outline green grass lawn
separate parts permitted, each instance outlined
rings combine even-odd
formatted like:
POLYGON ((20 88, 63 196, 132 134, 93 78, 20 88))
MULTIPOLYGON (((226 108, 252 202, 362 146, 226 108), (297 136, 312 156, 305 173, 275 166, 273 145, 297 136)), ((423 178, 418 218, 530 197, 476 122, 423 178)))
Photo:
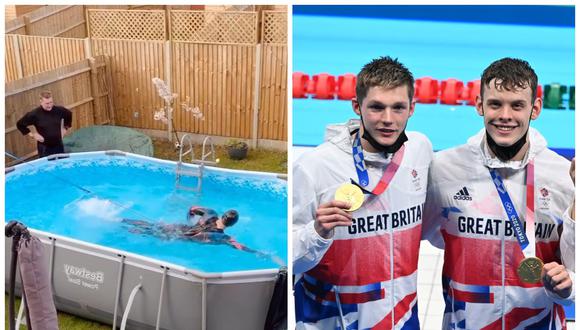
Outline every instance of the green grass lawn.
MULTIPOLYGON (((62 312, 58 312, 58 321, 60 330, 100 330, 111 329, 111 325, 104 325, 100 323, 88 320, 62 312)), ((9 329, 9 319, 8 294, 5 294, 5 325, 4 329, 9 329)), ((17 297, 15 305, 15 313, 17 317, 20 304, 20 299, 17 297)), ((19 330, 27 330, 27 327, 21 326, 19 330)))
MULTIPOLYGON (((287 152, 272 151, 261 149, 249 149, 247 158, 243 160, 233 160, 229 159, 226 149, 222 146, 215 145, 216 156, 220 161, 217 166, 219 167, 245 170, 271 172, 287 174, 287 152)), ((60 330, 91 330, 110 329, 110 326, 91 321, 65 313, 59 312, 58 316, 60 330)), ((166 140, 158 139, 153 139, 154 145, 154 157, 162 159, 178 161, 179 157, 179 151, 174 149, 174 145, 166 140)), ((8 329, 8 295, 5 295, 5 329, 8 329)), ((201 155, 201 145, 194 146, 197 155, 201 155)), ((18 311, 20 300, 18 298, 16 306, 16 314, 18 311)), ((26 327, 21 327, 21 329, 26 329, 26 327)))
MULTIPOLYGON (((247 158, 243 160, 235 160, 229 159, 225 147, 219 145, 215 145, 216 156, 220 161, 216 166, 225 168, 258 171, 281 173, 287 174, 287 152, 264 150, 266 149, 249 149, 247 158)), ((179 158, 179 151, 175 149, 173 143, 163 139, 153 139, 154 147, 154 157, 162 159, 177 161, 179 158)), ((195 144, 194 149, 196 153, 196 158, 200 157, 202 146, 195 144)))

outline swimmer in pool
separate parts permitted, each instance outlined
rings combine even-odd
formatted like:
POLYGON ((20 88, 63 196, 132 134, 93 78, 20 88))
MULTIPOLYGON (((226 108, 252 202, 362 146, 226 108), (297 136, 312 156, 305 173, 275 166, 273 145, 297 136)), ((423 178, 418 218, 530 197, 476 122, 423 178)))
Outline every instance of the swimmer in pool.
POLYGON ((189 210, 186 217, 191 224, 175 224, 153 223, 143 220, 123 219, 122 222, 133 226, 129 231, 133 233, 150 235, 166 239, 181 239, 210 244, 226 244, 243 251, 254 253, 260 256, 267 256, 267 254, 249 248, 238 242, 230 236, 224 233, 225 228, 233 226, 238 220, 239 216, 237 210, 228 210, 219 218, 215 210, 197 206, 192 206, 189 210))

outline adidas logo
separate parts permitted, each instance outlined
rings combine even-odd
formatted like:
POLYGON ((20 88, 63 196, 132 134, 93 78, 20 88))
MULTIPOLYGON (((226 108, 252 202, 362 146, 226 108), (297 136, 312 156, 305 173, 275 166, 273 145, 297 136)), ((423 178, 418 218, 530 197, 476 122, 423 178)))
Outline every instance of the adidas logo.
POLYGON ((471 201, 472 199, 472 197, 470 196, 468 191, 466 187, 463 187, 460 191, 456 193, 453 197, 456 200, 462 200, 471 201))

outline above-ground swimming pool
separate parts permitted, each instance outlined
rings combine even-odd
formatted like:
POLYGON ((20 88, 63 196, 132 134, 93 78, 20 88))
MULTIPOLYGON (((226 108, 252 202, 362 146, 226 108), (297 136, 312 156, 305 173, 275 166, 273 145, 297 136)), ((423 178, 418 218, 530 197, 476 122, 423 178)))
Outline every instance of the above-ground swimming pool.
MULTIPOLYGON (((253 329, 263 326, 279 267, 287 262, 287 200, 286 181, 275 175, 204 167, 201 193, 175 189, 175 163, 119 152, 95 152, 69 155, 65 158, 50 160, 45 158, 8 169, 6 176, 6 220, 19 220, 30 228, 45 244, 52 272, 53 291, 58 308, 107 322, 117 319, 128 309, 128 328, 153 328, 158 321, 161 329, 216 329, 220 328, 253 329), (229 209, 236 209, 240 216, 237 224, 225 231, 237 241, 254 250, 261 251, 260 255, 239 250, 228 245, 199 243, 177 239, 164 239, 136 232, 121 219, 132 219, 171 224, 186 224, 186 213, 193 204, 215 209, 219 215, 229 209), (133 290, 137 292, 131 309, 130 295, 133 290), (228 317, 218 311, 228 307, 228 317)), ((194 187, 198 178, 183 177, 180 184, 194 187)))

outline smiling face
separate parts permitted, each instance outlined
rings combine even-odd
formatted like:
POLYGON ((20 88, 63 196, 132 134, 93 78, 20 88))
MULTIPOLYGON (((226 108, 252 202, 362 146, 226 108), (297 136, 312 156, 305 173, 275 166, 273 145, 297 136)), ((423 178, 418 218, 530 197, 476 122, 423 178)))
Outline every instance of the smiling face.
MULTIPOLYGON (((354 111, 357 115, 361 116, 365 126, 361 125, 361 137, 365 128, 372 137, 380 144, 384 146, 389 146, 395 143, 400 135, 404 130, 408 120, 414 112, 415 103, 409 99, 409 92, 407 85, 391 88, 376 86, 369 88, 367 93, 361 104, 355 99, 352 100, 352 106, 354 111)), ((362 146, 364 150, 372 152, 379 152, 369 144, 365 139, 361 139, 362 146)))
POLYGON ((487 132, 496 144, 503 147, 507 147, 511 146, 524 136, 528 130, 531 120, 535 120, 539 116, 542 106, 542 101, 539 97, 532 100, 532 92, 530 87, 521 88, 515 87, 508 91, 493 79, 490 83, 482 88, 483 94, 477 98, 476 105, 479 115, 484 116, 484 125, 487 132))

